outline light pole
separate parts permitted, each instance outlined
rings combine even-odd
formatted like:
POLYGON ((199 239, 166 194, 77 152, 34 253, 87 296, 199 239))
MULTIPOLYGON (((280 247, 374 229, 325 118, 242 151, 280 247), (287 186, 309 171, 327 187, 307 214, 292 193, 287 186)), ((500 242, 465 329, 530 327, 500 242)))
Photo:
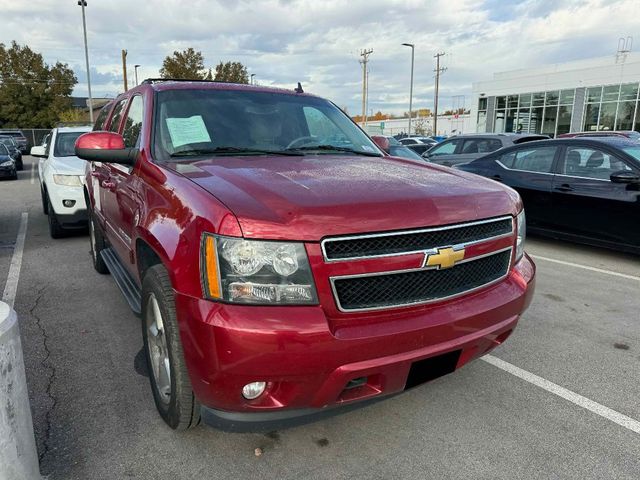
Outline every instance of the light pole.
POLYGON ((141 66, 140 64, 136 64, 135 66, 134 64, 134 72, 135 82, 136 86, 139 85, 138 80, 138 76, 137 71, 140 66, 141 66))
POLYGON ((93 107, 91 87, 90 74, 89 59, 88 52, 87 33, 86 29, 85 8, 87 4, 86 0, 79 0, 77 5, 81 6, 82 13, 83 29, 84 37, 85 55, 87 75, 88 94, 89 110, 90 122, 93 123, 93 107))
POLYGON ((408 43, 403 43, 402 46, 406 46, 411 48, 411 69, 410 92, 409 111, 408 134, 406 135, 411 136, 412 111, 412 94, 413 88, 414 66, 414 55, 415 45, 408 43))
POLYGON ((250 84, 253 85, 254 85, 254 76, 257 74, 253 73, 250 76, 250 84))

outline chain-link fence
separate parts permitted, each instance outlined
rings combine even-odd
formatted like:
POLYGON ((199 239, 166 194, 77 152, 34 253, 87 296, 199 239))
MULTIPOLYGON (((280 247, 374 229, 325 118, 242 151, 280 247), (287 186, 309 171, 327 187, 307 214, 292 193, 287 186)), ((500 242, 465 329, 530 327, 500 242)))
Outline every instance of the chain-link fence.
POLYGON ((44 138, 47 134, 51 132, 51 129, 20 129, 23 133, 27 139, 28 145, 27 151, 30 151, 30 147, 37 145, 41 145, 44 138))

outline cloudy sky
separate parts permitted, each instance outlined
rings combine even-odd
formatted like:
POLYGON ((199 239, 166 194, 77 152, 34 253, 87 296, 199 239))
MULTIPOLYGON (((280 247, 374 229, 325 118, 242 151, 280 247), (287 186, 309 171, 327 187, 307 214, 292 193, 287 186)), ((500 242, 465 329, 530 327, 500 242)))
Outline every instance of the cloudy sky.
MULTIPOLYGON (((408 110, 410 63, 410 48, 400 46, 405 42, 416 44, 414 99, 415 108, 433 106, 433 53, 446 52, 442 65, 448 68, 441 81, 441 107, 450 108, 464 94, 469 108, 472 82, 489 78, 493 72, 614 54, 618 37, 636 34, 640 31, 640 6, 637 0, 522 0, 518 2, 507 0, 191 0, 88 0, 87 23, 94 96, 114 96, 122 89, 121 49, 128 49, 129 75, 133 78, 133 64, 141 64, 139 79, 157 76, 164 57, 175 50, 193 47, 203 52, 207 66, 214 66, 218 61, 241 60, 263 85, 293 86, 300 80, 306 90, 329 98, 353 114, 360 113, 362 70, 358 62, 360 49, 371 48, 375 51, 370 58, 370 109, 396 113, 408 110)), ((4 44, 15 40, 43 54, 47 62, 64 61, 73 68, 79 80, 74 94, 87 95, 80 8, 75 0, 0 0, 3 26, 0 39, 4 44)))

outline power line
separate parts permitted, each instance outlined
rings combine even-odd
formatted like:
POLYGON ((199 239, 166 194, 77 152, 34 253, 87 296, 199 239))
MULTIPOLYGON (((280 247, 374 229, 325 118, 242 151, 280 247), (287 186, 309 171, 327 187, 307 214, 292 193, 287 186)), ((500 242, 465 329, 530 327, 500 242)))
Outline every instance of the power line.
POLYGON ((362 107, 362 123, 364 127, 366 120, 366 113, 368 90, 368 75, 367 62, 368 64, 370 54, 373 53, 373 49, 365 50, 367 49, 361 51, 360 55, 363 59, 359 61, 363 66, 363 84, 362 107))
POLYGON ((437 127, 438 103, 439 89, 439 79, 441 74, 445 72, 448 69, 444 67, 440 67, 440 58, 446 54, 443 52, 434 55, 434 58, 436 58, 436 69, 433 71, 436 73, 435 80, 434 108, 434 121, 433 134, 436 135, 438 134, 437 127))

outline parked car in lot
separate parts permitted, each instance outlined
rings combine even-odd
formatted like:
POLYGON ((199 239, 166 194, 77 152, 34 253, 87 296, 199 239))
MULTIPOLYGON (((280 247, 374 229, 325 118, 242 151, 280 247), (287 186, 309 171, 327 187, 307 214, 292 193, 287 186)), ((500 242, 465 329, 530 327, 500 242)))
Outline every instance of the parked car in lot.
POLYGON ((4 144, 0 143, 0 178, 4 178, 17 179, 17 171, 16 164, 14 159, 11 155, 8 149, 4 144))
POLYGON ((565 138, 586 137, 622 137, 626 138, 640 142, 640 132, 632 131, 587 131, 585 132, 576 132, 561 134, 556 138, 565 138))
POLYGON ((500 133, 498 134, 465 134, 449 138, 431 148, 421 156, 430 162, 448 166, 463 164, 505 147, 526 142, 550 138, 544 135, 530 134, 518 134, 500 133))
POLYGON ((64 236, 67 230, 75 230, 87 227, 87 212, 83 186, 83 182, 85 171, 85 162, 75 155, 75 141, 81 135, 91 130, 90 126, 84 127, 70 127, 54 128, 51 133, 50 142, 45 146, 34 146, 31 150, 31 155, 40 158, 38 168, 43 212, 48 215, 49 231, 52 238, 60 238, 64 236))
POLYGON ((28 143, 26 138, 22 131, 18 130, 6 129, 0 129, 0 135, 6 136, 10 136, 14 138, 20 150, 23 154, 27 152, 27 147, 28 143))
POLYGON ((390 136, 379 136, 377 135, 372 137, 378 146, 386 153, 392 156, 411 159, 414 160, 423 160, 421 156, 407 146, 404 145, 394 137, 390 136))
POLYGON ((421 155, 430 148, 438 143, 437 141, 429 137, 406 137, 399 140, 400 143, 405 146, 419 155, 421 155))
POLYGON ((174 430, 196 426, 201 416, 206 423, 236 429, 265 427, 357 402, 400 392, 452 371, 491 350, 508 337, 532 298, 535 266, 524 252, 524 213, 516 191, 466 173, 388 156, 333 103, 303 92, 226 83, 148 80, 122 95, 98 119, 93 132, 82 135, 76 142, 76 154, 89 162, 85 185, 90 211, 90 240, 94 268, 101 273, 110 272, 135 313, 140 314, 153 398, 161 416, 174 430))
POLYGON ((22 153, 19 148, 14 138, 10 136, 4 136, 0 135, 0 142, 6 146, 9 151, 10 156, 15 160, 17 170, 23 170, 23 166, 22 153))
POLYGON ((546 235, 633 252, 640 254, 640 145, 635 141, 619 137, 598 138, 581 137, 575 138, 550 140, 518 145, 495 153, 458 167, 463 170, 485 176, 511 186, 521 194, 527 213, 527 228, 546 235))

